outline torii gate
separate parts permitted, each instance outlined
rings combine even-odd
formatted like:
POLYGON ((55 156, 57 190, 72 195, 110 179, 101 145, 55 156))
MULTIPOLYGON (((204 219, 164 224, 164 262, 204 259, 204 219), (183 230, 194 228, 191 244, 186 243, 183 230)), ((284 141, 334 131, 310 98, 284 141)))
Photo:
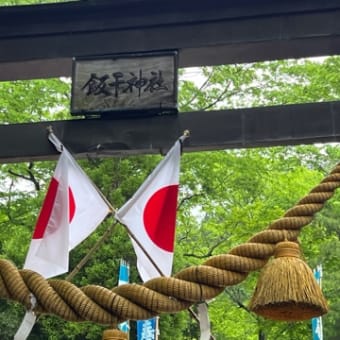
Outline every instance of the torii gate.
MULTIPOLYGON (((94 1, 49 4, 0 8, 0 80, 11 80, 70 76, 72 58, 94 55, 171 50, 178 50, 180 67, 211 65, 338 54, 340 50, 340 5, 338 0, 287 0, 283 2, 272 0, 209 0, 174 0, 170 2, 150 0, 118 0, 94 1)), ((238 147, 249 147, 333 141, 338 141, 340 134, 340 101, 248 109, 181 113, 177 115, 129 119, 93 119, 7 125, 0 125, 0 162, 15 162, 56 158, 56 152, 46 139, 46 128, 50 125, 77 156, 89 155, 94 145, 105 145, 105 154, 124 154, 153 153, 165 148, 187 128, 193 133, 186 150, 209 150, 238 147)), ((141 289, 143 294, 117 287, 112 291, 99 287, 100 292, 89 286, 81 290, 64 281, 51 282, 55 291, 77 294, 76 304, 88 307, 82 315, 74 314, 75 307, 62 303, 56 293, 39 309, 43 312, 55 313, 66 319, 79 320, 91 313, 91 319, 104 325, 127 319, 140 319, 149 317, 148 311, 164 312, 181 310, 194 301, 199 301, 215 296, 224 286, 235 284, 243 280, 249 271, 260 269, 274 252, 274 244, 286 239, 295 240, 301 228, 306 225, 340 185, 340 165, 280 220, 275 221, 264 231, 254 236, 245 244, 235 247, 227 254, 209 259, 199 268, 190 267, 180 272, 173 278, 159 278, 134 289, 141 289), (148 304, 146 309, 128 306, 127 293, 139 298, 138 305, 148 304), (181 289, 187 290, 189 284, 195 297, 190 297, 189 303, 182 301, 181 289), (150 302, 164 298, 167 303, 151 307, 150 302), (122 311, 118 316, 106 312, 112 308, 122 311), (97 312, 97 304, 104 307, 97 312), (163 285, 164 280, 172 283, 163 285), (211 270, 211 276, 204 275, 211 270), (57 310, 56 305, 63 307, 57 310)), ((28 282, 36 281, 44 287, 45 281, 35 273, 18 271, 2 259, 17 289, 15 299, 27 307, 30 290, 37 296, 42 290, 26 289, 21 276, 28 282)), ((9 287, 6 291, 12 299, 14 295, 9 287)), ((321 305, 321 313, 325 312, 326 306, 321 305)))
MULTIPOLYGON (((210 0, 185 0, 160 1, 150 0, 89 0, 54 4, 5 7, 0 7, 0 81, 65 76, 71 76, 72 57, 166 50, 178 50, 180 67, 252 62, 256 61, 339 54, 340 50, 340 5, 338 0, 287 0, 283 1, 267 0, 210 0)), ((78 157, 89 154, 95 145, 103 146, 105 155, 155 153, 168 148, 174 139, 187 129, 191 131, 192 136, 186 150, 210 150, 227 148, 281 145, 318 142, 338 141, 340 133, 340 101, 245 109, 181 113, 177 115, 136 119, 103 120, 99 119, 75 120, 53 122, 54 130, 78 157)), ((46 139, 46 128, 51 122, 26 124, 0 125, 0 162, 13 162, 56 158, 56 152, 46 139)))

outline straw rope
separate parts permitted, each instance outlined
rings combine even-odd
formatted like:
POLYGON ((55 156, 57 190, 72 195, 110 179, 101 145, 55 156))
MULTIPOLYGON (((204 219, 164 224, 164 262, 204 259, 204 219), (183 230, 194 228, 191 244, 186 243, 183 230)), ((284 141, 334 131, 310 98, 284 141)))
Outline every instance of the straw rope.
POLYGON ((137 284, 127 284, 116 287, 111 290, 100 286, 90 285, 79 288, 67 281, 54 279, 46 280, 38 274, 29 270, 19 270, 7 260, 0 260, 0 297, 17 301, 30 309, 30 292, 34 294, 37 300, 37 305, 33 310, 38 313, 53 314, 69 321, 90 321, 101 324, 113 325, 126 320, 146 319, 162 313, 174 313, 186 309, 191 305, 214 297, 223 291, 225 287, 237 284, 244 280, 249 272, 261 269, 273 254, 276 243, 286 240, 291 241, 296 241, 301 229, 312 221, 313 217, 324 205, 340 185, 340 165, 337 165, 331 173, 318 185, 314 188, 281 218, 273 222, 263 231, 254 235, 249 241, 233 248, 227 253, 211 257, 201 265, 187 268, 182 270, 172 277, 162 277, 153 279, 141 285, 137 284))

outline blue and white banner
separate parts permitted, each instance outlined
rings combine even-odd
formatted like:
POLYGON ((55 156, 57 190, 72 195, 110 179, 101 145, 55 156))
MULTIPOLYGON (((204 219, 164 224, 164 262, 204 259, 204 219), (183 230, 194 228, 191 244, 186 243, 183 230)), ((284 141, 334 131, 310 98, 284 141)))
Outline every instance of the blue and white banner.
MULTIPOLYGON (((322 317, 318 317, 312 319, 312 330, 313 340, 323 340, 322 317)), ((318 265, 314 271, 313 270, 315 278, 321 289, 322 271, 322 266, 320 265, 318 265)))
POLYGON ((137 323, 137 340, 156 340, 157 338, 157 317, 145 320, 138 320, 137 323))
MULTIPOLYGON (((129 264, 125 261, 122 258, 120 262, 119 274, 119 278, 118 285, 126 284, 129 283, 129 264)), ((128 333, 130 329, 129 322, 127 321, 124 322, 119 324, 118 327, 120 330, 126 333, 128 333)))
POLYGON ((120 263, 119 274, 119 278, 118 285, 126 284, 129 283, 129 265, 125 260, 121 259, 120 263))

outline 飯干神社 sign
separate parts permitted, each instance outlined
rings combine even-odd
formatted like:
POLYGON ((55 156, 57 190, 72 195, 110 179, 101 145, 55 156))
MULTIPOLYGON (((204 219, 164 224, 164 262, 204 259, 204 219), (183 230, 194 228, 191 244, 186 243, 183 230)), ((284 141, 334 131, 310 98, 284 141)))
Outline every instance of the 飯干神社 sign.
POLYGON ((123 55, 119 56, 103 57, 96 59, 74 59, 73 71, 71 109, 71 113, 75 115, 82 114, 99 114, 107 112, 122 111, 132 111, 143 110, 159 112, 166 111, 177 111, 177 72, 176 53, 168 54, 123 55))

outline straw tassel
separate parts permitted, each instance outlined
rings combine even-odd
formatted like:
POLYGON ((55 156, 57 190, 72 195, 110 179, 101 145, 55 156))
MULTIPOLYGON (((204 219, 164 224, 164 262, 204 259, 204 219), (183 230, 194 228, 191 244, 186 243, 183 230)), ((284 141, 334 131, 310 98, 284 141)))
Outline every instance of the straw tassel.
POLYGON ((117 329, 108 329, 103 331, 102 340, 127 340, 128 338, 128 337, 127 333, 125 333, 117 329))
POLYGON ((257 314, 270 319, 284 321, 300 321, 309 319, 320 316, 328 312, 328 308, 327 303, 315 278, 311 270, 308 266, 300 257, 300 251, 298 243, 287 241, 283 241, 276 245, 274 254, 275 258, 266 264, 261 273, 253 296, 250 302, 249 308, 257 314))

